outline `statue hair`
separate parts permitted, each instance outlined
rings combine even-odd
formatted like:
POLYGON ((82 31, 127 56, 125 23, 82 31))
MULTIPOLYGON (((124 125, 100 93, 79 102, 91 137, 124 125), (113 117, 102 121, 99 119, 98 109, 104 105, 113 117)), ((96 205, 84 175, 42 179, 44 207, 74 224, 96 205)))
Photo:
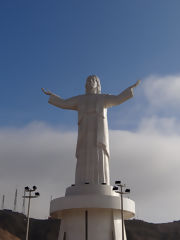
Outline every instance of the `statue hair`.
MULTIPOLYGON (((100 78, 99 80, 98 76, 94 75, 89 75, 86 80, 86 84, 89 80, 93 79, 96 80, 97 84, 97 86, 96 93, 99 94, 101 93, 101 89, 100 78)), ((85 85, 86 89, 86 93, 88 93, 87 87, 85 85)))

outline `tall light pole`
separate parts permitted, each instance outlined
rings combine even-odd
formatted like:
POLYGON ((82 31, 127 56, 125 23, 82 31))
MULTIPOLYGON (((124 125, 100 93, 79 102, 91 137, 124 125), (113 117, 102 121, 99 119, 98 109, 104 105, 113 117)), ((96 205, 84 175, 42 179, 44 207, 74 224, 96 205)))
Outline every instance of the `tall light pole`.
POLYGON ((4 210, 4 205, 5 199, 5 195, 3 195, 2 199, 1 210, 4 210))
POLYGON ((24 187, 24 193, 23 197, 24 195, 23 200, 22 209, 22 213, 25 214, 25 200, 26 192, 24 187))
POLYGON ((26 236, 26 240, 28 240, 29 228, 29 222, 30 206, 30 201, 32 198, 36 198, 40 196, 40 193, 38 192, 35 192, 38 187, 34 186, 31 188, 28 187, 28 186, 24 188, 26 194, 27 191, 28 193, 30 194, 26 196, 24 193, 23 199, 24 198, 28 198, 28 206, 27 219, 27 223, 26 236), (34 195, 32 195, 32 193, 33 191, 34 193, 35 191, 34 195))
POLYGON ((17 203, 17 193, 18 193, 16 188, 14 201, 14 206, 13 211, 15 212, 16 211, 17 203))
POLYGON ((118 193, 120 194, 121 200, 121 212, 122 228, 122 240, 124 240, 124 217, 123 210, 124 212, 123 205, 123 195, 126 194, 130 193, 130 189, 125 189, 125 191, 123 191, 123 188, 127 186, 126 185, 121 183, 121 181, 115 181, 115 186, 113 187, 113 191, 114 190, 118 193))

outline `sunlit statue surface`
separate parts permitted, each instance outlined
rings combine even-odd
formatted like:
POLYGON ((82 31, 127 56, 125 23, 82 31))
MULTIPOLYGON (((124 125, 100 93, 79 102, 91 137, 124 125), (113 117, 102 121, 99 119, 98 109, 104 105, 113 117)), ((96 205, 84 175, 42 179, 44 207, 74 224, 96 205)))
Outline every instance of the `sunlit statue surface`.
POLYGON ((107 112, 107 108, 120 104, 133 97, 133 89, 138 85, 140 81, 138 81, 133 85, 128 88, 118 95, 101 94, 101 88, 100 81, 98 77, 94 75, 90 75, 86 81, 86 94, 77 96, 70 98, 66 99, 62 99, 62 98, 49 91, 45 91, 42 87, 42 91, 47 95, 49 95, 49 103, 57 107, 65 109, 74 110, 78 111, 78 137, 76 151, 76 156, 77 160, 75 178, 75 184, 82 184, 87 183, 96 184, 100 184, 104 183, 108 185, 110 184, 109 166, 109 140, 108 131, 107 112))

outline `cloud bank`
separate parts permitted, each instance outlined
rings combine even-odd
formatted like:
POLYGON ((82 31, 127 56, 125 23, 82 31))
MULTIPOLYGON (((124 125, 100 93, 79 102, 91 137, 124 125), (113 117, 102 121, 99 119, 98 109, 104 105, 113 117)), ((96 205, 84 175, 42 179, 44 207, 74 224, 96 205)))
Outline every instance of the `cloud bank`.
MULTIPOLYGON (((137 213, 137 217, 149 221, 165 221, 179 219, 180 215, 176 208, 180 200, 180 196, 177 190, 180 179, 179 173, 180 163, 179 161, 180 157, 180 136, 176 134, 166 135, 162 135, 155 127, 151 133, 142 127, 137 132, 123 131, 110 131, 110 137, 111 157, 110 164, 112 185, 115 180, 120 179, 124 181, 132 190, 131 197, 136 201, 137 213), (164 209, 161 208, 164 204, 164 209)), ((13 196, 16 186, 22 196, 24 186, 29 185, 37 185, 41 194, 40 199, 33 200, 32 216, 37 217, 48 217, 49 203, 51 195, 54 197, 63 196, 65 188, 74 182, 75 160, 74 156, 76 139, 76 132, 65 132, 51 128, 44 124, 35 123, 22 129, 8 129, 0 131, 0 152, 1 166, 0 171, 1 193, 7 194, 8 199, 6 206, 11 208, 13 205, 13 196)), ((19 212, 21 208, 22 201, 19 195, 19 212)))

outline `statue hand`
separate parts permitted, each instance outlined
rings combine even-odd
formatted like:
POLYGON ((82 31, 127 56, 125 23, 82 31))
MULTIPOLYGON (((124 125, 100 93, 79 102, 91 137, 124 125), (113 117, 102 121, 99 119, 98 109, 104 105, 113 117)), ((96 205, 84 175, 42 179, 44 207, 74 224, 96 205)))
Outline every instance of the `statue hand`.
POLYGON ((46 90, 43 88, 41 88, 42 92, 47 95, 52 95, 52 92, 48 91, 44 91, 46 90))
POLYGON ((138 86, 140 84, 141 80, 138 80, 136 83, 131 86, 130 87, 130 88, 134 88, 138 86))

